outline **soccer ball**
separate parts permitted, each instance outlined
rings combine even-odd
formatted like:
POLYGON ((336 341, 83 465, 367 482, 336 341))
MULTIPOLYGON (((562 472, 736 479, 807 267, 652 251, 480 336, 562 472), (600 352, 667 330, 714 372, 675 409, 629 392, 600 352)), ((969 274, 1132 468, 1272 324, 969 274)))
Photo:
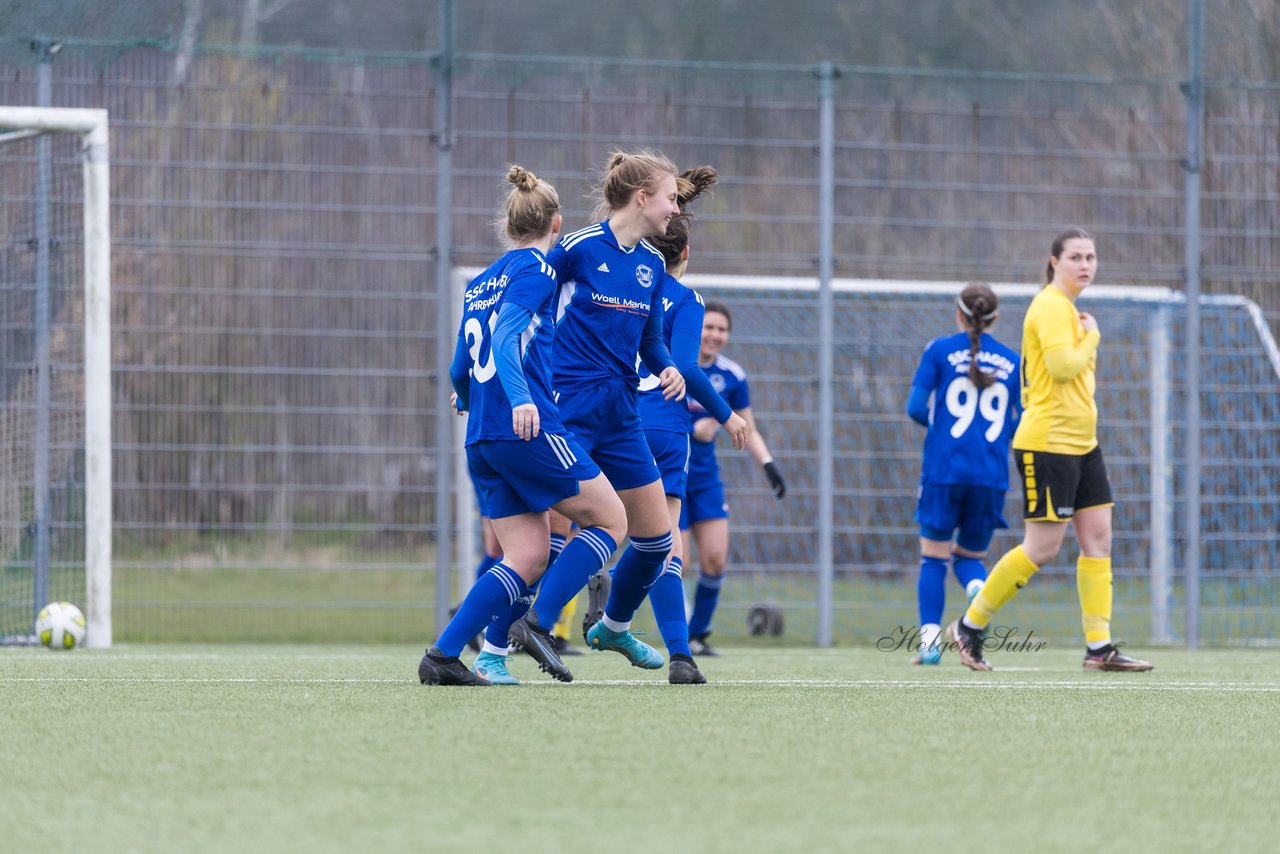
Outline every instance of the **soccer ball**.
POLYGON ((86 621, 84 615, 76 605, 68 602, 51 602, 38 613, 35 626, 36 632, 44 646, 56 650, 70 650, 82 644, 86 635, 86 621))

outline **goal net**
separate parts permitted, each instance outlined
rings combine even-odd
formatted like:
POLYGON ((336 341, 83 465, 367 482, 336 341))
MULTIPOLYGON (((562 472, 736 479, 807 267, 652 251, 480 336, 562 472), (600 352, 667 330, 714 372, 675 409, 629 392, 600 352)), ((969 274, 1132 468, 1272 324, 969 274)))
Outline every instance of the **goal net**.
POLYGON ((88 620, 88 646, 111 646, 110 548, 111 504, 110 436, 109 257, 106 111, 98 110, 0 107, 0 230, 6 241, 0 260, 0 643, 34 643, 34 616, 48 601, 71 601, 82 608, 88 620))
MULTIPOLYGON (((917 621, 915 589, 919 562, 918 528, 913 519, 924 431, 905 416, 905 403, 920 354, 930 339, 955 332, 954 298, 965 283, 841 280, 834 282, 834 489, 833 629, 837 642, 871 643, 917 621)), ((759 428, 788 483, 788 495, 777 501, 755 461, 720 440, 719 459, 732 516, 729 567, 714 628, 720 639, 744 635, 751 606, 771 602, 784 614, 785 635, 799 643, 814 639, 818 615, 819 423, 818 295, 816 279, 689 275, 684 282, 732 311, 732 334, 725 352, 748 373, 753 411, 759 428)), ((1115 636, 1140 643, 1180 643, 1188 605, 1184 592, 1185 300, 1166 288, 1095 286, 1081 297, 1081 307, 1097 315, 1104 336, 1098 364, 1099 433, 1117 503, 1114 519, 1115 636)), ((1205 644, 1264 644, 1280 631, 1280 543, 1280 499, 1268 485, 1280 481, 1280 352, 1257 306, 1239 297, 1202 297, 1202 487, 1200 628, 1205 644)), ((1069 539, 1059 555, 1000 615, 1002 623, 1055 643, 1083 643, 1075 581, 1076 545, 1069 539)), ((1037 286, 995 284, 1002 310, 994 335, 1018 350, 1023 316, 1037 286)), ((1021 494, 1012 471, 1005 515, 1011 527, 996 534, 988 564, 1021 539, 1021 494)), ((958 615, 964 593, 949 580, 946 620, 958 615)), ((478 546, 464 524, 462 570, 478 546)), ((476 514, 468 494, 459 496, 460 518, 476 514)), ((692 587, 697 553, 686 559, 686 585, 692 587)), ((459 488, 468 490, 464 467, 459 488)))

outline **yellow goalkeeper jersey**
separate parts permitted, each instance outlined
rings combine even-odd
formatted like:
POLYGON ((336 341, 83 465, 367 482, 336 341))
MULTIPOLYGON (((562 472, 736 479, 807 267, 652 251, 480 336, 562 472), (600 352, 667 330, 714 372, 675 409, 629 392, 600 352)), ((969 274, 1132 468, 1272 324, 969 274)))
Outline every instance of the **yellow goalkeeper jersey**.
POLYGON ((1095 371, 1099 333, 1085 331, 1074 303, 1056 286, 1047 285, 1034 298, 1024 319, 1022 347, 1022 414, 1013 441, 1014 448, 1063 454, 1082 455, 1097 447, 1097 409, 1095 399, 1095 371))

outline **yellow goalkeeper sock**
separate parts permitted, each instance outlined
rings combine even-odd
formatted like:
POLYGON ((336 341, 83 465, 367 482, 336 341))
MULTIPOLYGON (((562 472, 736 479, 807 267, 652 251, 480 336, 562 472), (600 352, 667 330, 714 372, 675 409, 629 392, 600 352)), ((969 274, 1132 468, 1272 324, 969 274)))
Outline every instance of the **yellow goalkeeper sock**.
POLYGON ((571 635, 571 626, 576 615, 577 607, 577 596, 568 602, 561 612, 559 618, 553 627, 552 633, 557 637, 567 641, 571 635))
POLYGON ((1027 556, 1022 546, 1018 545, 1003 556, 992 569, 979 593, 970 604, 964 616, 964 621, 972 627, 981 629, 986 627, 996 612, 1011 600, 1039 568, 1027 556))
POLYGON ((1095 647, 1110 641, 1111 635, 1110 629, 1113 595, 1113 578, 1110 558, 1089 557, 1081 555, 1077 562, 1077 583, 1082 612, 1082 620, 1086 643, 1095 647))

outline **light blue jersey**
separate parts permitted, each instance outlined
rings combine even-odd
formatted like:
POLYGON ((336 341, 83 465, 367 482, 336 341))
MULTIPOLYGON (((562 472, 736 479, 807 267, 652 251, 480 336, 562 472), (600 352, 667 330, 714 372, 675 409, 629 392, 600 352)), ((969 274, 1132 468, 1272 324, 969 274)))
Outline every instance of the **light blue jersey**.
POLYGON ((528 311, 532 316, 519 338, 519 355, 530 398, 538 408, 542 432, 554 434, 564 433, 551 388, 551 361, 555 327, 553 320, 556 273, 538 249, 526 248, 507 252, 471 282, 464 294, 464 310, 459 332, 459 350, 465 347, 469 371, 469 414, 466 439, 468 445, 483 440, 519 441, 512 428, 512 405, 499 377, 497 361, 491 347, 500 309, 509 302, 528 311))
POLYGON ((979 368, 993 377, 996 382, 980 391, 968 376, 971 353, 968 334, 962 332, 930 341, 924 352, 912 383, 915 393, 932 392, 931 415, 925 440, 921 478, 922 485, 971 485, 1003 490, 1008 488, 1009 449, 1017 419, 1019 396, 1018 354, 986 333, 981 336, 978 357, 979 368))
POLYGON ((639 382, 636 371, 636 356, 651 316, 662 315, 661 297, 666 276, 664 257, 645 240, 630 248, 621 246, 606 221, 566 235, 548 254, 547 260, 556 271, 560 282, 556 316, 554 381, 557 392, 609 383, 623 383, 635 389, 639 382))

